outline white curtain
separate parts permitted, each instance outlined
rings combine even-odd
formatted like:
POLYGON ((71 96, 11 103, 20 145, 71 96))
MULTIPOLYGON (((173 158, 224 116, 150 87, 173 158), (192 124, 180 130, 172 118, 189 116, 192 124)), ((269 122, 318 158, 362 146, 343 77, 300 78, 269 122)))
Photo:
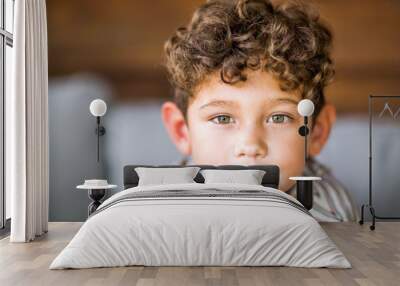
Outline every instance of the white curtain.
POLYGON ((14 39, 14 56, 15 62, 13 74, 13 91, 7 100, 6 121, 6 187, 11 188, 11 229, 10 242, 28 242, 48 231, 48 197, 49 183, 48 115, 48 72, 46 7, 45 0, 15 0, 14 39))

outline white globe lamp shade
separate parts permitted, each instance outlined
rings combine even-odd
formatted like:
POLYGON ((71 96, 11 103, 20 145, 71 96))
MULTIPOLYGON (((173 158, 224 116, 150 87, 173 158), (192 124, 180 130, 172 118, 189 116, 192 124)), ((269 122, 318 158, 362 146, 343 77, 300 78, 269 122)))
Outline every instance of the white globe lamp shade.
POLYGON ((94 99, 90 104, 90 111, 92 115, 96 117, 100 117, 104 115, 105 114, 107 110, 107 106, 105 102, 103 100, 99 99, 94 99))
POLYGON ((314 105, 312 101, 308 99, 304 99, 299 102, 297 107, 298 111, 298 113, 304 117, 313 115, 314 109, 314 105))

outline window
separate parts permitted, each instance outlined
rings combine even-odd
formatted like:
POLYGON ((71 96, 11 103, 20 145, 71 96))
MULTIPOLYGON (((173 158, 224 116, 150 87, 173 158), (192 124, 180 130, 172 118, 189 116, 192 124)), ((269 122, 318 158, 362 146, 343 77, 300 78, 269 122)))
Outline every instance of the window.
POLYGON ((5 110, 5 96, 11 92, 11 71, 13 63, 13 56, 12 52, 13 42, 14 16, 14 0, 0 0, 0 228, 4 231, 6 226, 9 227, 9 219, 11 215, 10 208, 10 194, 6 192, 4 178, 5 178, 4 174, 5 170, 4 168, 5 144, 5 124, 4 120, 5 110))

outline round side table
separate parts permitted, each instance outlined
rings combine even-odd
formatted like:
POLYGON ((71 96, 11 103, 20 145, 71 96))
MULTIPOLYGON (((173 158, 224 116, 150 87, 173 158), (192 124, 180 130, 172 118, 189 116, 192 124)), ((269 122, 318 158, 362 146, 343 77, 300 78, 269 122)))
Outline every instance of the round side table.
POLYGON ((77 189, 84 189, 88 191, 88 194, 89 198, 93 201, 89 204, 88 209, 88 216, 89 216, 94 212, 95 212, 100 205, 101 205, 101 201, 104 197, 107 189, 112 189, 117 187, 117 185, 96 186, 84 185, 81 185, 77 186, 77 189))
POLYGON ((321 180, 321 177, 305 176, 301 176, 297 177, 291 177, 288 179, 295 181, 296 181, 296 192, 297 200, 301 202, 307 210, 310 210, 313 206, 313 181, 317 181, 321 180))

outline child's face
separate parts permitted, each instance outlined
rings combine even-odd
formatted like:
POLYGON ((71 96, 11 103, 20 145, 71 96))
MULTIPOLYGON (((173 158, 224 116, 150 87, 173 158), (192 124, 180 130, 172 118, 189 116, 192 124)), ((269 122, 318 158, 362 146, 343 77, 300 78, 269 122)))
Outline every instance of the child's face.
POLYGON ((297 92, 285 92, 280 89, 277 81, 269 73, 260 71, 248 71, 246 81, 237 83, 233 85, 223 83, 220 79, 219 74, 216 74, 199 87, 189 105, 187 113, 188 125, 188 135, 192 159, 195 164, 212 164, 219 165, 224 164, 261 165, 274 164, 280 166, 280 190, 287 191, 294 183, 288 177, 301 175, 304 167, 304 138, 297 133, 304 119, 297 113, 297 103, 302 99, 297 92))
MULTIPOLYGON (((166 101, 161 108, 162 118, 167 131, 178 149, 185 155, 191 155, 194 164, 207 164, 220 165, 224 164, 245 165, 263 165, 274 164, 280 166, 280 180, 279 189, 286 192, 296 183, 288 177, 302 175, 304 167, 304 138, 298 134, 298 129, 303 123, 303 118, 297 113, 297 104, 301 99, 299 92, 285 92, 280 89, 279 84, 269 73, 260 70, 247 72, 247 80, 232 85, 223 83, 220 78, 218 73, 213 74, 197 88, 188 105, 186 122, 182 112, 174 102, 166 101)), ((313 126, 308 139, 308 155, 313 156, 318 155, 327 141, 332 127, 336 119, 336 110, 333 104, 325 103, 317 117, 309 120, 309 126, 313 126)))

